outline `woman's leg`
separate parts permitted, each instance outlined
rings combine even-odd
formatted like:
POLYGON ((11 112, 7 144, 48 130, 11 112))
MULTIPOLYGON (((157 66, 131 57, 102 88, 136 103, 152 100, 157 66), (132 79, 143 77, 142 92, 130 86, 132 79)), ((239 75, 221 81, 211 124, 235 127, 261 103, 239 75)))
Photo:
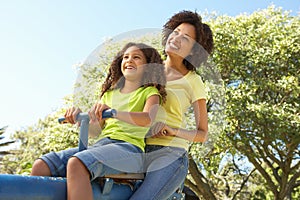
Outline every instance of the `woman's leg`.
POLYGON ((90 173, 85 166, 78 158, 74 157, 73 157, 69 159, 67 167, 67 194, 68 200, 91 200, 93 199, 93 195, 92 188, 90 180, 90 173))
POLYGON ((185 179, 188 171, 188 160, 187 153, 185 153, 180 156, 178 156, 176 160, 169 158, 175 155, 167 152, 160 154, 158 151, 158 158, 157 155, 153 161, 148 165, 146 177, 141 185, 137 190, 132 196, 129 200, 141 200, 139 199, 148 200, 164 200, 168 198, 181 186, 185 179))

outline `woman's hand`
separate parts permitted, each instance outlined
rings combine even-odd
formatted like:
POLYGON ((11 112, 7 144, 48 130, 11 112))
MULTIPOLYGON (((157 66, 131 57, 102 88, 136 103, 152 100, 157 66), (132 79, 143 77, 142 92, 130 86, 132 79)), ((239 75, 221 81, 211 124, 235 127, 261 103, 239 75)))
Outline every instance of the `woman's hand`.
POLYGON ((155 138, 165 136, 175 136, 176 134, 176 129, 171 128, 167 125, 164 123, 160 122, 156 122, 149 130, 146 136, 147 137, 153 137, 155 138))
POLYGON ((64 115, 65 118, 69 123, 74 124, 76 123, 76 118, 78 114, 82 112, 79 108, 71 107, 73 108, 68 108, 65 114, 64 115))
POLYGON ((110 107, 105 104, 97 103, 88 111, 90 112, 88 112, 90 119, 90 123, 97 123, 101 121, 102 119, 102 114, 104 110, 110 109, 110 107))

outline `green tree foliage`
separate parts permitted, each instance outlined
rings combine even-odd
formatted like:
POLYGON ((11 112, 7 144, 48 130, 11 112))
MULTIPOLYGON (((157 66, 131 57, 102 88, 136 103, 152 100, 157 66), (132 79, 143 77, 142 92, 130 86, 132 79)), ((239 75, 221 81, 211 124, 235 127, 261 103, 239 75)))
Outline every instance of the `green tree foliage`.
POLYGON ((8 127, 9 126, 5 126, 5 127, 0 128, 0 147, 7 146, 7 145, 12 143, 15 141, 4 141, 5 137, 3 136, 5 132, 8 127))
POLYGON ((226 135, 237 150, 247 157, 264 179, 268 188, 272 193, 274 199, 291 199, 294 191, 300 184, 300 160, 299 155, 300 145, 300 123, 299 106, 300 102, 299 95, 300 91, 299 82, 300 67, 299 63, 300 53, 300 23, 299 16, 293 16, 279 8, 270 7, 249 15, 241 15, 234 18, 224 16, 218 17, 214 23, 214 29, 216 44, 214 61, 221 70, 222 77, 228 86, 226 94, 227 106, 226 110, 227 118, 226 135))
POLYGON ((14 140, 4 140, 5 138, 5 136, 3 136, 5 132, 8 127, 9 126, 5 126, 1 128, 0 129, 0 170, 1 172, 2 164, 2 158, 4 155, 13 154, 13 151, 9 150, 8 149, 9 144, 11 144, 15 142, 14 140))

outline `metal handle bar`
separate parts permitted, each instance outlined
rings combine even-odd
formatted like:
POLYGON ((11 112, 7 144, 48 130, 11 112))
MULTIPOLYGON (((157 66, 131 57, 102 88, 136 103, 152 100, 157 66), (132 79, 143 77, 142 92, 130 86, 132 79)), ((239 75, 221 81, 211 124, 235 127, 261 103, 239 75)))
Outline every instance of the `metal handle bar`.
MULTIPOLYGON (((113 109, 108 109, 103 111, 102 116, 103 119, 110 118, 114 117, 114 115, 116 111, 113 109)), ((84 119, 89 120, 89 116, 88 113, 84 112, 83 113, 79 113, 76 118, 76 121, 80 121, 79 122, 83 120, 84 119)), ((58 119, 58 122, 61 124, 68 123, 65 118, 66 117, 62 117, 58 119)))
MULTIPOLYGON (((79 142, 79 151, 86 150, 88 145, 88 138, 89 120, 90 120, 89 117, 88 113, 79 113, 76 118, 77 119, 75 120, 80 122, 79 142)), ((111 118, 115 116, 116 114, 116 110, 114 109, 106 109, 108 110, 104 110, 102 114, 102 118, 111 118)), ((58 122, 61 124, 68 123, 64 117, 62 117, 58 119, 58 122)))

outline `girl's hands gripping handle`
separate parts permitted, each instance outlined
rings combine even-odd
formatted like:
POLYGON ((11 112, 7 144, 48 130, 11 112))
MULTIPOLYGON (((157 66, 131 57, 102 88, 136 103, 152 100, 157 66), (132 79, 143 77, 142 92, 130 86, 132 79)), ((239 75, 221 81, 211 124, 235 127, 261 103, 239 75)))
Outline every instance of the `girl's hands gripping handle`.
MULTIPOLYGON (((114 109, 107 109, 102 112, 102 118, 105 119, 110 118, 114 118, 116 115, 116 110, 114 109)), ((88 120, 89 122, 89 115, 88 113, 84 113, 80 112, 81 113, 78 113, 76 117, 76 121, 79 122, 83 120, 84 119, 88 120)), ((70 123, 65 117, 62 117, 58 119, 58 122, 61 124, 70 123)))

